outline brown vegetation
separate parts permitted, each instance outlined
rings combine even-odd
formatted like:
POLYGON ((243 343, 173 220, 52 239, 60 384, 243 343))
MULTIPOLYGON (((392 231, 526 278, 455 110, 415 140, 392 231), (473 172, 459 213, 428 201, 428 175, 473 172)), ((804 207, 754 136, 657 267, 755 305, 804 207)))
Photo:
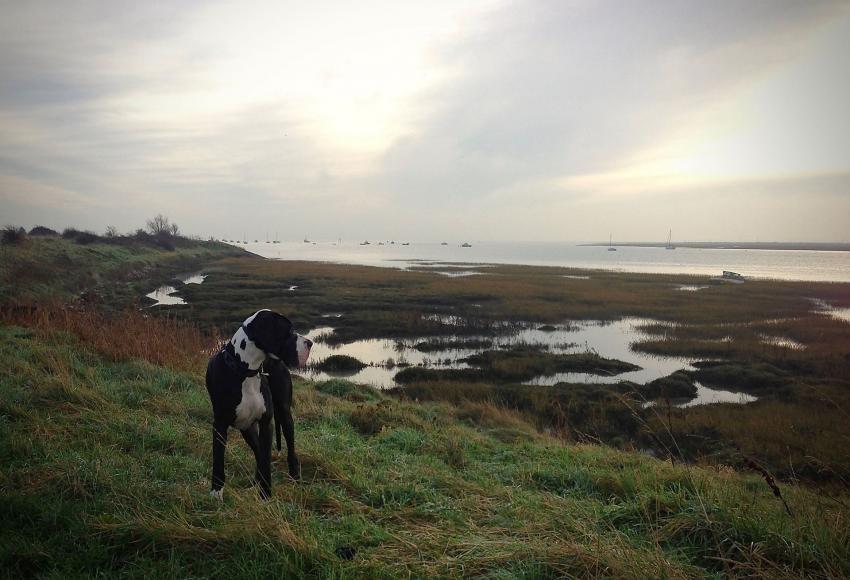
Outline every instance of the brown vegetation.
POLYGON ((0 324, 21 326, 32 329, 44 337, 59 332, 67 332, 77 337, 109 360, 115 361, 133 358, 139 358, 154 364, 197 374, 203 372, 208 356, 218 348, 220 340, 216 334, 204 334, 193 324, 171 318, 152 316, 137 310, 129 309, 118 313, 108 314, 89 309, 81 309, 58 305, 43 305, 30 307, 0 307, 0 324))

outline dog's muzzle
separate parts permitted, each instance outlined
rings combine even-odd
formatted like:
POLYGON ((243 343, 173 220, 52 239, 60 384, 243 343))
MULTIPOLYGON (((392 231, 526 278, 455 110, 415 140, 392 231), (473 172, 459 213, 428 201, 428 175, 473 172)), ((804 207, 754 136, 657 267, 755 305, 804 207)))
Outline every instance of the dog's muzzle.
POLYGON ((307 362, 313 342, 306 338, 299 335, 297 340, 296 347, 298 358, 298 365, 303 368, 307 362))

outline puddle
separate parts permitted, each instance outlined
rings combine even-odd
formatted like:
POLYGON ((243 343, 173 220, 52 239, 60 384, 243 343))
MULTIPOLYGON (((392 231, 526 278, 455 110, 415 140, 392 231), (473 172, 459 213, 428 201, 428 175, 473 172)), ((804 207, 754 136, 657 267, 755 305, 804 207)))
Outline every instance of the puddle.
POLYGON ((478 275, 482 275, 484 272, 472 271, 434 271, 434 273, 448 277, 454 278, 461 277, 473 276, 478 275))
POLYGON ((291 292, 294 291, 299 287, 296 285, 291 285, 287 290, 291 292))
MULTIPOLYGON (((145 295, 150 298, 156 301, 151 307, 163 305, 186 305, 187 303, 182 297, 172 295, 177 291, 175 287, 168 285, 164 285, 145 295)), ((198 273, 196 274, 186 274, 177 277, 184 284, 202 284, 208 275, 198 273)))
MULTIPOLYGON (((300 372, 305 377, 314 380, 325 380, 336 377, 381 388, 395 387, 394 377, 399 370, 408 366, 420 366, 438 369, 471 368, 462 359, 482 351, 481 340, 492 343, 492 349, 503 349, 522 344, 541 345, 550 353, 561 354, 595 352, 604 357, 628 362, 643 367, 639 370, 608 376, 574 372, 537 377, 524 384, 545 386, 560 383, 614 384, 623 380, 643 384, 668 375, 678 370, 693 370, 691 364, 695 359, 656 356, 632 351, 630 345, 649 336, 640 328, 657 324, 654 319, 626 318, 615 322, 581 321, 554 325, 554 329, 541 330, 539 324, 526 324, 521 328, 505 325, 503 333, 496 337, 444 335, 401 339, 365 339, 343 344, 329 344, 321 340, 334 332, 334 328, 330 326, 315 328, 306 335, 315 342, 311 354, 311 362, 315 364, 334 354, 353 356, 368 365, 358 372, 331 373, 310 369, 300 372), (414 347, 421 342, 447 342, 447 348, 426 352, 419 351, 414 347)), ((693 400, 681 401, 678 406, 684 407, 716 403, 746 403, 755 401, 756 397, 741 393, 709 388, 697 383, 697 396, 693 400)), ((460 317, 433 314, 425 318, 446 324, 447 331, 465 322, 460 317)), ((330 313, 327 318, 337 317, 336 313, 330 313)))
POLYGON ((346 355, 354 357, 370 366, 354 373, 331 373, 309 369, 298 372, 304 376, 314 380, 326 380, 330 378, 345 378, 355 382, 369 384, 379 388, 390 388, 395 386, 394 377, 399 370, 407 366, 427 366, 433 368, 469 368, 469 365, 458 360, 480 352, 481 348, 454 349, 423 353, 414 348, 417 343, 436 338, 424 337, 412 339, 365 339, 343 344, 329 344, 320 340, 333 332, 333 327, 319 327, 309 332, 306 336, 314 342, 311 352, 311 363, 315 364, 332 355, 346 355))
POLYGON ((184 299, 178 296, 171 295, 176 292, 176 288, 166 285, 158 288, 145 296, 157 301, 155 304, 151 305, 151 307, 162 305, 183 305, 187 304, 184 299))
POLYGON ((850 308, 834 308, 828 313, 833 317, 846 322, 850 323, 850 308))
POLYGON ((186 277, 181 280, 185 284, 202 284, 208 275, 202 274, 194 274, 186 277))
POLYGON ((460 316, 452 315, 430 314, 422 315, 422 319, 427 321, 436 322, 442 325, 449 326, 462 326, 466 325, 466 320, 460 316))
POLYGON ((676 289, 680 291, 695 292, 705 289, 709 289, 709 286, 701 285, 679 285, 676 289))
POLYGON ((759 335, 761 342, 765 344, 796 350, 804 350, 807 345, 786 337, 766 335, 759 335))
POLYGON ((822 314, 850 323, 850 307, 835 307, 823 300, 815 298, 811 298, 810 300, 813 304, 816 312, 822 314))
POLYGON ((591 276, 581 275, 562 275, 563 278, 579 280, 589 280, 591 276))
MULTIPOLYGON (((695 398, 687 400, 671 400, 671 404, 675 407, 682 408, 686 408, 700 405, 729 403, 732 404, 746 404, 759 400, 755 396, 744 393, 713 389, 705 386, 696 381, 697 394, 695 398)), ((656 405, 656 401, 650 401, 643 405, 645 409, 656 405)))
MULTIPOLYGON (((641 370, 629 372, 614 376, 601 376, 582 373, 561 373, 532 380, 527 384, 550 385, 559 382, 596 383, 614 383, 624 379, 640 383, 650 381, 689 366, 691 360, 668 357, 659 357, 630 351, 630 344, 646 337, 636 327, 653 321, 631 318, 611 323, 585 322, 557 325, 554 330, 543 330, 531 325, 505 333, 495 338, 479 336, 434 336, 405 339, 367 339, 333 346, 319 340, 334 331, 332 327, 317 328, 306 335, 315 343, 312 352, 312 361, 319 361, 333 354, 343 354, 355 357, 370 366, 354 376, 353 380, 366 382, 382 388, 395 386, 392 378, 399 369, 386 367, 400 364, 428 366, 436 368, 469 368, 459 360, 482 351, 480 346, 463 348, 458 345, 484 340, 491 340, 495 348, 507 348, 519 344, 544 345, 550 353, 562 354, 594 351, 605 357, 618 359, 641 366, 641 370), (423 341, 451 341, 452 348, 423 353, 413 347, 423 341)), ((464 320, 454 316, 430 315, 427 319, 438 321, 450 327, 462 324, 464 320)), ((310 377, 327 378, 321 373, 311 373, 310 377)))
POLYGON ((697 392, 697 396, 692 400, 682 403, 676 406, 684 408, 700 405, 709 404, 723 403, 744 404, 756 401, 758 397, 744 393, 721 390, 717 390, 706 387, 696 381, 697 392))

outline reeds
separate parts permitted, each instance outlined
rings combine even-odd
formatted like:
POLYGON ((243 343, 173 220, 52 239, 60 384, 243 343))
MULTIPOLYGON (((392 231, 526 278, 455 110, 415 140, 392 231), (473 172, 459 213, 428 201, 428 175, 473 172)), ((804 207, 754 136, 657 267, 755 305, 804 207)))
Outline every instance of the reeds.
POLYGON ((168 317, 153 316, 136 309, 129 309, 116 313, 104 313, 93 309, 75 308, 58 304, 26 307, 0 307, 0 323, 30 328, 45 336, 58 332, 68 332, 112 361, 139 358, 154 364, 196 373, 203 372, 208 357, 219 347, 220 337, 216 334, 203 333, 191 323, 168 317))

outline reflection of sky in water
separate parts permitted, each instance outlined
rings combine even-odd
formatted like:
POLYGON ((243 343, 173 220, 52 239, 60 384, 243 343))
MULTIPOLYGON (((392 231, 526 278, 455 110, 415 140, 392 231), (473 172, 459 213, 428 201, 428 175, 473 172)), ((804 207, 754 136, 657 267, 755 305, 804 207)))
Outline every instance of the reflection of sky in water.
POLYGON ((759 335, 761 342, 768 345, 786 348, 794 350, 802 350, 806 348, 804 344, 786 337, 769 335, 759 335))
POLYGON ((850 323, 850 308, 837 308, 829 310, 829 314, 836 318, 850 323))
POLYGON ((679 285, 676 290, 694 292, 705 289, 709 288, 709 286, 691 285, 679 285))
MULTIPOLYGON (((676 407, 685 408, 699 405, 724 403, 739 404, 744 404, 756 401, 757 397, 745 393, 714 389, 705 386, 695 381, 697 392, 695 399, 670 399, 671 404, 676 407)), ((657 404, 662 407, 666 404, 662 402, 649 401, 644 404, 645 408, 651 407, 657 404)))
MULTIPOLYGON (((577 353, 593 351, 606 358, 612 358, 638 365, 642 369, 613 376, 602 376, 583 373, 561 373, 532 380, 527 384, 552 385, 558 382, 591 383, 615 383, 625 379, 642 384, 684 368, 689 368, 690 359, 654 356, 630 351, 630 344, 647 336, 635 329, 640 325, 655 322, 647 319, 629 318, 610 323, 584 322, 558 326, 555 331, 544 331, 532 326, 491 339, 494 344, 502 347, 525 343, 547 345, 551 353, 577 353)), ((439 368, 465 368, 470 366, 458 360, 481 351, 481 348, 443 350, 425 353, 417 351, 412 347, 418 342, 438 339, 460 341, 465 339, 457 336, 427 337, 400 340, 386 339, 360 340, 340 345, 330 345, 314 340, 333 331, 330 326, 313 329, 307 336, 316 343, 311 352, 311 362, 318 362, 333 354, 346 354, 371 365, 382 365, 390 358, 397 364, 424 365, 439 368)), ((385 388, 394 386, 393 377, 398 370, 371 366, 347 376, 352 380, 385 388)), ((307 376, 322 380, 329 377, 327 373, 309 372, 307 376)), ((488 337, 467 337, 467 340, 480 340, 488 337)))
POLYGON ((157 302, 151 306, 167 305, 184 305, 187 303, 181 297, 170 295, 177 290, 172 286, 162 286, 145 296, 157 301, 157 302))
POLYGON ((680 407, 689 407, 703 404, 720 403, 735 403, 742 404, 756 401, 757 397, 744 393, 712 389, 704 386, 699 383, 695 383, 697 390, 697 394, 696 398, 678 405, 680 407))
POLYGON ((448 277, 464 277, 484 274, 484 272, 470 271, 435 271, 434 273, 448 277))
POLYGON ((184 284, 202 284, 207 276, 203 274, 193 274, 181 279, 184 284))
MULTIPOLYGON (((389 358, 397 364, 423 365, 435 368, 470 368, 461 359, 486 349, 478 348, 459 348, 425 353, 415 350, 414 345, 422 341, 449 340, 453 341, 476 340, 492 340, 494 348, 526 343, 547 345, 551 353, 577 353, 592 351, 604 357, 616 359, 638 365, 642 369, 613 376, 602 376, 583 373, 559 373, 554 375, 537 377, 526 384, 535 385, 553 385, 559 382, 608 384, 626 380, 638 383, 645 383, 683 369, 694 369, 690 365, 692 359, 653 356, 630 350, 630 344, 648 337, 637 328, 656 322, 650 319, 627 318, 612 323, 580 322, 557 326, 554 331, 538 330, 536 324, 495 337, 460 337, 451 335, 405 339, 366 339, 340 345, 330 345, 315 340, 333 332, 332 326, 317 328, 306 335, 315 342, 311 355, 311 362, 318 362, 334 354, 345 354, 371 365, 358 372, 329 374, 315 371, 304 371, 303 376, 316 380, 325 380, 334 376, 385 388, 396 386, 392 378, 400 369, 383 366, 389 358)), ((757 398, 747 394, 709 388, 696 382, 697 396, 693 400, 672 402, 682 407, 713 403, 749 403, 757 398)), ((449 322, 458 323, 453 317, 449 322)))
MULTIPOLYGON (((175 287, 168 285, 163 285, 146 295, 146 297, 153 299, 157 302, 150 306, 169 305, 184 305, 188 303, 181 297, 171 295, 177 291, 175 287)), ((202 284, 208 275, 198 273, 196 274, 188 274, 178 277, 184 284, 202 284)))
POLYGON ((637 330, 637 326, 650 324, 657 322, 649 319, 626 318, 612 323, 584 322, 578 323, 574 329, 549 332, 534 330, 525 330, 520 333, 527 342, 544 343, 549 339, 548 344, 555 345, 572 342, 575 346, 568 348, 549 348, 552 353, 578 353, 591 350, 606 358, 611 358, 638 365, 642 369, 611 376, 571 372, 558 373, 554 375, 537 377, 526 383, 538 385, 553 385, 559 382, 602 384, 616 383, 625 380, 637 383, 645 383, 683 369, 691 369, 690 365, 691 359, 658 356, 636 352, 630 350, 631 343, 644 339, 648 336, 637 330))

